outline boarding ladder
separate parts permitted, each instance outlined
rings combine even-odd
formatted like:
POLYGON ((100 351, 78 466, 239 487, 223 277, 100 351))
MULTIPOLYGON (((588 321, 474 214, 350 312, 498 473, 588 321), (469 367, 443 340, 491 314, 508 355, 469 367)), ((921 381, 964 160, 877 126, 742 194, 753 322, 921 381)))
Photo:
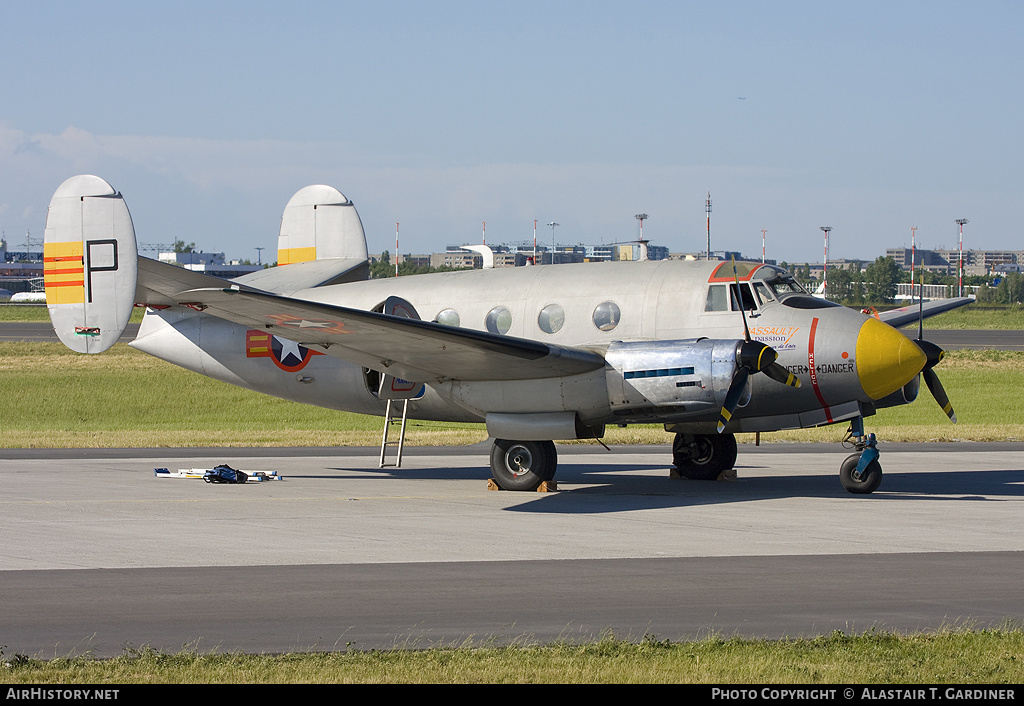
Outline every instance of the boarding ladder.
POLYGON ((388 399, 387 403, 380 456, 379 467, 391 466, 400 467, 401 463, 409 404, 409 399, 397 400, 388 399), (393 463, 386 463, 386 454, 388 446, 397 446, 397 457, 393 463), (400 425, 400 429, 398 439, 389 441, 389 431, 393 425, 400 425), (399 418, 397 411, 397 405, 401 403, 401 414, 399 418))

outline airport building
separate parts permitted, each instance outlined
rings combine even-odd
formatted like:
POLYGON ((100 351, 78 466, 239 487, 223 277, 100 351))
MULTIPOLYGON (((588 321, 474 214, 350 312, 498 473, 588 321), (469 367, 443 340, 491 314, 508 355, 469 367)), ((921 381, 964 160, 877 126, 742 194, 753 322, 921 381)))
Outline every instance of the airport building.
POLYGON ((183 252, 160 252, 158 256, 159 261, 179 266, 184 268, 218 277, 229 279, 263 269, 262 265, 244 265, 237 261, 225 262, 225 253, 183 252))
MULTIPOLYGON (((902 247, 886 249, 886 256, 891 257, 908 273, 913 267, 944 275, 957 274, 960 257, 960 249, 931 249, 917 248, 915 253, 909 248, 902 247)), ((1024 251, 970 250, 964 250, 963 255, 963 268, 965 276, 986 275, 1006 270, 1006 266, 1024 265, 1024 251)))

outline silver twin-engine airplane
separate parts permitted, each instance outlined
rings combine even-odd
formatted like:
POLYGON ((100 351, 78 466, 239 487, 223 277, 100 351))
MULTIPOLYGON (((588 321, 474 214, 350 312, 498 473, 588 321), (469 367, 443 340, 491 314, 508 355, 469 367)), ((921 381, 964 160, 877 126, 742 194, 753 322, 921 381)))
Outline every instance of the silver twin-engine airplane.
POLYGON ((734 466, 737 451, 735 432, 763 432, 847 422, 858 451, 843 462, 839 478, 850 493, 872 493, 882 478, 873 434, 865 434, 863 419, 881 408, 914 401, 921 376, 953 422, 953 411, 933 369, 943 355, 936 345, 908 338, 893 327, 970 301, 961 299, 889 313, 881 320, 806 293, 785 270, 762 263, 672 260, 559 265, 462 271, 370 280, 364 231, 353 203, 331 186, 309 186, 296 193, 284 208, 276 267, 225 280, 138 256, 133 225, 122 195, 99 177, 83 175, 66 180, 53 195, 46 222, 44 254, 46 300, 57 336, 74 351, 97 354, 112 346, 126 326, 134 305, 147 310, 133 347, 196 372, 246 388, 295 401, 364 414, 385 415, 387 400, 406 400, 408 418, 485 424, 492 443, 490 458, 495 482, 506 490, 533 490, 555 476, 555 440, 602 438, 606 424, 658 423, 674 434, 673 461, 683 478, 712 479, 734 466))

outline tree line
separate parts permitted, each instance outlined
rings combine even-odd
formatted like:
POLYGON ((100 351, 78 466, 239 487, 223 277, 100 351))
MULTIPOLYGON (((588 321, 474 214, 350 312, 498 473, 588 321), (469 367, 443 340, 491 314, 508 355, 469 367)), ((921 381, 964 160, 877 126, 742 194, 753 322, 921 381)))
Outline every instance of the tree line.
MULTIPOLYGON (((910 283, 911 274, 903 270, 892 257, 881 256, 864 268, 858 260, 848 268, 829 268, 827 294, 829 299, 850 306, 863 306, 894 303, 899 283, 910 283)), ((964 286, 980 286, 977 295, 978 301, 994 304, 1024 303, 1024 274, 1010 273, 1000 277, 986 276, 964 276, 964 286)), ((805 288, 812 290, 818 286, 820 280, 810 277, 810 264, 798 265, 782 262, 780 266, 790 271, 805 288)), ((371 278, 394 277, 396 273, 389 251, 385 250, 377 260, 370 265, 371 278)), ((944 275, 918 270, 916 283, 947 285, 955 292, 958 285, 957 275, 944 275)), ((404 276, 436 272, 455 271, 451 266, 433 267, 426 265, 417 266, 405 260, 398 266, 398 276, 404 276)))
MULTIPOLYGON (((828 269, 827 295, 829 299, 850 306, 889 304, 894 303, 899 283, 911 283, 911 273, 904 271, 892 257, 881 256, 864 268, 859 261, 855 261, 849 269, 837 267, 828 269)), ((992 304, 1007 304, 1024 303, 1024 275, 1017 273, 1010 273, 999 276, 964 276, 963 283, 965 287, 979 287, 977 294, 978 301, 992 304)), ((916 283, 951 287, 954 295, 958 286, 958 275, 943 275, 918 269, 916 283)), ((798 265, 781 262, 780 266, 790 271, 804 287, 813 290, 821 281, 811 277, 809 264, 798 265)))

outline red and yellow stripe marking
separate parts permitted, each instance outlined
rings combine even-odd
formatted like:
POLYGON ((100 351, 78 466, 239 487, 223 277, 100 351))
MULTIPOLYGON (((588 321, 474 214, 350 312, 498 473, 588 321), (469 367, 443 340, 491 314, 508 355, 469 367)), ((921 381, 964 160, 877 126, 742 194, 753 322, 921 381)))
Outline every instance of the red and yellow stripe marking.
POLYGON ((257 330, 249 330, 246 333, 246 357, 264 357, 271 356, 271 335, 257 330))
POLYGON ((44 243, 44 284, 48 304, 81 304, 85 302, 83 243, 80 241, 44 243))

